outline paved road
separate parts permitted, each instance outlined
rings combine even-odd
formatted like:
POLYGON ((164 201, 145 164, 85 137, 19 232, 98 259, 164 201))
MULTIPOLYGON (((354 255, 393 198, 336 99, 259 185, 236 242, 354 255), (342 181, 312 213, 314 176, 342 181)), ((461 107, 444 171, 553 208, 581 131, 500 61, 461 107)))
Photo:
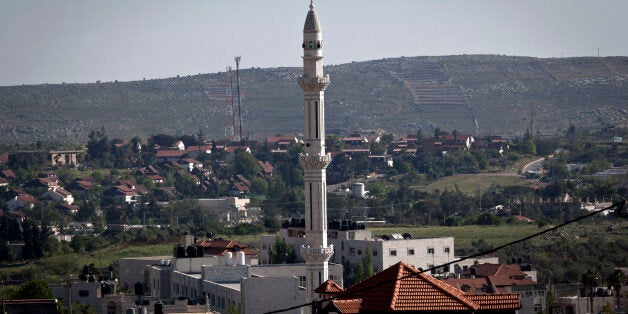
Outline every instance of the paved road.
POLYGON ((543 169, 543 164, 545 160, 545 158, 542 158, 535 160, 527 164, 522 167, 522 173, 524 174, 528 172, 533 172, 538 173, 542 171, 543 169))

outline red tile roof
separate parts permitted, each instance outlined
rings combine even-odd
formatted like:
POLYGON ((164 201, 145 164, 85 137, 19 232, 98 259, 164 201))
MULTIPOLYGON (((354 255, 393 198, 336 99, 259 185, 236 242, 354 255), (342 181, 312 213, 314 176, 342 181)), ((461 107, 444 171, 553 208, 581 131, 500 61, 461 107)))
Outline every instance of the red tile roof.
POLYGON ((277 143, 281 141, 296 142, 296 137, 294 136, 269 136, 266 138, 266 142, 269 143, 277 143))
POLYGON ((330 306, 332 306, 341 313, 346 314, 353 314, 360 313, 360 311, 362 303, 362 299, 350 299, 348 300, 332 300, 330 306))
POLYGON ((442 281, 463 291, 470 294, 485 293, 491 293, 495 291, 492 291, 490 283, 487 278, 447 278, 442 280, 442 281))
POLYGON ((519 308, 519 294, 492 294, 473 297, 445 283, 402 262, 399 262, 391 267, 348 288, 338 296, 338 300, 362 299, 361 311, 371 312, 422 311, 453 311, 474 312, 478 310, 489 310, 496 309, 513 311, 519 308))
POLYGON ((16 179, 17 177, 15 173, 10 169, 7 169, 2 171, 2 175, 6 178, 11 179, 16 179))
POLYGON ((272 174, 274 170, 274 168, 272 164, 269 163, 271 162, 265 161, 267 162, 258 161, 258 164, 262 167, 263 171, 267 174, 272 174))
POLYGON ((181 150, 159 150, 156 155, 157 158, 179 157, 180 157, 186 154, 188 152, 181 150))
POLYGON ((348 288, 341 294, 340 299, 345 299, 342 295, 347 295, 346 299, 358 297, 363 299, 362 309, 368 311, 460 311, 475 310, 479 308, 478 304, 467 299, 463 292, 432 277, 426 273, 422 273, 413 267, 400 262, 391 267, 348 288))
POLYGON ((231 240, 223 240, 219 239, 213 240, 207 240, 208 239, 193 244, 198 247, 203 247, 206 255, 224 255, 228 252, 234 252, 241 251, 245 253, 245 255, 257 255, 257 253, 247 248, 246 244, 231 240))
POLYGON ((333 281, 331 280, 326 280, 323 284, 313 291, 319 294, 336 294, 343 291, 343 289, 333 281))
POLYGON ((467 298, 479 304, 480 304, 480 310, 492 310, 515 309, 520 309, 520 299, 518 294, 514 293, 506 293, 504 294, 484 294, 468 295, 467 298))
POLYGON ((184 157, 183 162, 197 164, 201 164, 201 162, 195 159, 191 158, 185 158, 184 157))
POLYGON ((27 194, 22 194, 17 196, 18 199, 27 203, 34 204, 38 203, 38 200, 32 196, 27 194))

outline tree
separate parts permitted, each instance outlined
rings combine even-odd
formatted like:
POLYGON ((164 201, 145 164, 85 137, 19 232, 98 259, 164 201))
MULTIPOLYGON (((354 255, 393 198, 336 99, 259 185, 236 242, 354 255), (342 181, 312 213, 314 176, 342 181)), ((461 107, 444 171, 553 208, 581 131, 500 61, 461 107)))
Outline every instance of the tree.
POLYGON ((613 271, 608 278, 608 283, 609 287, 613 288, 613 293, 616 297, 616 303, 617 311, 619 311, 620 303, 620 294, 622 285, 625 284, 628 278, 624 271, 618 268, 613 271))
POLYGON ((240 174, 247 178, 252 178, 262 170, 257 160, 249 153, 243 150, 238 150, 235 157, 234 164, 234 170, 236 174, 240 174))
POLYGON ((363 267, 360 281, 364 279, 368 278, 374 275, 374 271, 372 263, 372 259, 373 255, 371 249, 367 246, 365 249, 364 256, 361 262, 363 267))
POLYGON ((13 294, 8 297, 15 299, 54 299, 54 296, 51 290, 48 286, 48 283, 44 281, 34 280, 28 283, 20 289, 10 294, 13 294))
POLYGON ((591 267, 585 271, 582 275, 581 279, 581 283, 584 287, 588 294, 589 299, 590 303, 590 312, 593 312, 593 298, 595 294, 594 291, 599 283, 599 272, 595 268, 591 267))
POLYGON ((264 179, 259 177, 255 177, 251 179, 251 183, 252 187, 251 186, 251 191, 256 194, 265 194, 268 189, 268 182, 264 179))
POLYGON ((271 250, 270 255, 270 264, 282 264, 297 263, 297 256, 295 251, 290 245, 286 244, 284 240, 276 236, 276 238, 274 246, 271 250))

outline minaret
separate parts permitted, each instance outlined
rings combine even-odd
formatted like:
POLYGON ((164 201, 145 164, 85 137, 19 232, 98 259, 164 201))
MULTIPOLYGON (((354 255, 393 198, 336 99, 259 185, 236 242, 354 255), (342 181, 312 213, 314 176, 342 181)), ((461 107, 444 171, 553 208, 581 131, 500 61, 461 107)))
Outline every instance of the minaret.
POLYGON ((313 290, 328 279, 328 261, 333 253, 333 246, 327 246, 327 208, 326 185, 326 168, 331 160, 330 155, 325 153, 324 100, 324 91, 329 84, 329 75, 323 75, 322 50, 322 31, 312 2, 305 21, 303 33, 303 75, 299 77, 298 82, 304 93, 305 149, 305 155, 300 156, 300 163, 304 170, 305 192, 305 230, 306 246, 301 247, 300 252, 306 263, 307 299, 308 303, 315 298, 313 290))

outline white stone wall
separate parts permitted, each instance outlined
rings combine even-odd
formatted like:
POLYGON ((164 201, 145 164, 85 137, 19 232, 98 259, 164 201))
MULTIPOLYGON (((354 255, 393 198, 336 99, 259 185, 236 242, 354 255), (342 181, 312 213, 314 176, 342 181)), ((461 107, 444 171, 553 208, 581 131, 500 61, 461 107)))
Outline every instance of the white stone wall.
MULTIPOLYGON (((305 290, 299 288, 299 280, 297 277, 269 278, 263 277, 243 278, 241 284, 241 292, 243 299, 241 312, 255 314, 281 309, 305 303, 305 290)), ((301 308, 284 313, 302 313, 301 308)))

